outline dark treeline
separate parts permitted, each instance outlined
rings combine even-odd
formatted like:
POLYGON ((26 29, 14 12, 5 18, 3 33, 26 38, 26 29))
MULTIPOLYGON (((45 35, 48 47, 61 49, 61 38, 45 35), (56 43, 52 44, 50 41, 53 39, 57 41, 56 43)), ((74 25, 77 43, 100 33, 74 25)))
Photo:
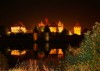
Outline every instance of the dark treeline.
POLYGON ((37 40, 34 40, 33 35, 34 34, 29 33, 31 34, 25 34, 20 33, 16 34, 12 34, 8 36, 6 35, 2 37, 0 37, 0 46, 9 46, 7 45, 16 46, 14 45, 21 46, 21 45, 24 46, 24 45, 27 46, 29 44, 39 43, 38 44, 48 43, 46 42, 51 43, 59 43, 57 44, 61 43, 72 44, 70 45, 75 46, 81 42, 84 37, 83 35, 75 35, 77 34, 73 35, 64 35, 60 34, 54 35, 49 35, 49 39, 50 40, 46 41, 44 33, 40 35, 39 35, 37 40))

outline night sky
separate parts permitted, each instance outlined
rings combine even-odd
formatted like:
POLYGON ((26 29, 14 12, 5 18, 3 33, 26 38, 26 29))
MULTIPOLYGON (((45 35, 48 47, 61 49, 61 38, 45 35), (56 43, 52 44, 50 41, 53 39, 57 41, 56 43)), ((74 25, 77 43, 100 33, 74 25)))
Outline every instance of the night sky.
POLYGON ((26 27, 31 28, 36 24, 38 23, 46 17, 48 18, 50 23, 55 22, 61 20, 61 22, 65 25, 67 29, 72 29, 72 28, 75 24, 75 23, 79 22, 84 30, 84 28, 91 28, 97 20, 99 23, 100 19, 100 4, 99 0, 97 2, 96 0, 92 1, 88 1, 82 0, 84 1, 80 0, 81 1, 73 0, 74 1, 70 0, 69 1, 67 0, 32 0, 34 1, 30 0, 2 0, 4 1, 0 1, 0 24, 8 26, 10 26, 17 22, 18 21, 22 21, 25 25, 26 27))

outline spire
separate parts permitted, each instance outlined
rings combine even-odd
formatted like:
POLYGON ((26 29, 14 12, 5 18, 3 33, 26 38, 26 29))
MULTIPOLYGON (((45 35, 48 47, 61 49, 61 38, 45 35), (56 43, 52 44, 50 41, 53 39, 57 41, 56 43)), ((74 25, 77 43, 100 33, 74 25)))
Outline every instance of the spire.
POLYGON ((38 30, 36 26, 35 25, 33 32, 38 32, 38 30))
POLYGON ((49 25, 49 23, 48 18, 45 18, 45 25, 49 25))
POLYGON ((45 32, 50 32, 50 30, 48 25, 46 25, 44 31, 45 32))

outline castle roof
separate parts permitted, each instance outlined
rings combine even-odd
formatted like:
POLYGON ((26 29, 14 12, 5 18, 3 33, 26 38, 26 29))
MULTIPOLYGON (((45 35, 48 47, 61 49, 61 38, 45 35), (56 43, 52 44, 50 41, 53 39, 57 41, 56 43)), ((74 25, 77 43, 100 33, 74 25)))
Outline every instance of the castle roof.
POLYGON ((20 26, 21 27, 25 27, 25 25, 20 21, 17 22, 11 26, 17 27, 20 26))
POLYGON ((74 27, 81 27, 79 23, 76 23, 74 27))

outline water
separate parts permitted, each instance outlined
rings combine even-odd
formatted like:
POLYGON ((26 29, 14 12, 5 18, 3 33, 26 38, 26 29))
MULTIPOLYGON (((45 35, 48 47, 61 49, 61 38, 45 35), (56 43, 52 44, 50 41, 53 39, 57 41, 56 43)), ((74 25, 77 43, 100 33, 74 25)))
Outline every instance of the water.
POLYGON ((68 46, 68 44, 66 43, 35 43, 31 44, 27 43, 29 44, 25 43, 27 44, 19 44, 15 45, 17 44, 5 45, 0 46, 0 48, 3 54, 5 54, 5 56, 8 60, 9 67, 13 67, 19 64, 24 62, 24 63, 31 59, 33 60, 37 60, 41 65, 41 62, 45 64, 46 61, 51 62, 49 61, 53 62, 54 61, 55 62, 60 59, 64 58, 65 51, 67 50, 68 46))

